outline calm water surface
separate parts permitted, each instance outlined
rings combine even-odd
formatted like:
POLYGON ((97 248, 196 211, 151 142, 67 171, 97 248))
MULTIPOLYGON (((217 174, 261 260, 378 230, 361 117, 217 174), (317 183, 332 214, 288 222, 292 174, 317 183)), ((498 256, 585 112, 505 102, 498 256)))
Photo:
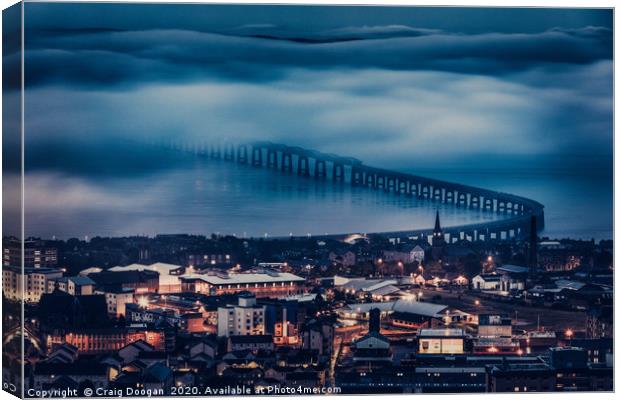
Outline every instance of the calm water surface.
MULTIPOLYGON (((281 174, 273 171, 223 162, 196 159, 190 166, 134 178, 68 179, 53 177, 62 191, 53 206, 38 191, 44 191, 47 177, 34 175, 27 177, 26 207, 27 234, 45 237, 117 236, 141 234, 154 235, 159 233, 232 234, 239 236, 278 236, 334 233, 404 230, 430 227, 433 223, 435 210, 439 210, 443 225, 448 226, 494 220, 499 217, 487 212, 467 210, 393 194, 281 174)), ((524 170, 494 173, 471 171, 467 173, 429 169, 424 171, 416 170, 418 174, 522 195, 536 199, 546 205, 546 235, 554 237, 594 238, 599 239, 610 238, 612 230, 612 191, 610 179, 594 179, 590 176, 565 176, 524 170)))

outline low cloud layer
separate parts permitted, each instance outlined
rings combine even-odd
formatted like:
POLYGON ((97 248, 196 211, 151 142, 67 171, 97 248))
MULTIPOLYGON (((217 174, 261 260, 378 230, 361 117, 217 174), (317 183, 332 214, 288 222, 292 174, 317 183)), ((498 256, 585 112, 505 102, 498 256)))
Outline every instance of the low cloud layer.
POLYGON ((218 33, 178 30, 57 32, 51 35, 36 30, 27 37, 26 68, 26 86, 31 87, 50 83, 86 87, 100 86, 131 85, 147 82, 183 82, 215 77, 234 80, 265 81, 281 79, 291 67, 321 70, 342 68, 361 69, 372 68, 392 70, 429 70, 482 75, 501 76, 542 66, 581 65, 612 59, 611 32, 607 28, 587 26, 581 29, 554 28, 543 32, 523 34, 494 33, 467 35, 399 26, 343 27, 345 28, 303 34, 260 28, 240 32, 218 33))
POLYGON ((591 24, 559 26, 554 24, 541 29, 490 31, 464 34, 465 30, 413 26, 399 22, 379 23, 368 17, 368 23, 313 27, 311 23, 294 26, 272 22, 262 12, 255 22, 231 26, 188 25, 183 29, 160 24, 132 29, 104 18, 97 24, 61 28, 37 15, 26 35, 26 114, 27 168, 102 175, 128 174, 167 168, 187 162, 140 144, 172 141, 195 144, 217 140, 269 140, 354 156, 368 163, 403 169, 440 166, 456 160, 466 165, 504 165, 511 160, 527 161, 542 166, 553 164, 578 169, 584 157, 612 157, 612 32, 608 27, 591 24))

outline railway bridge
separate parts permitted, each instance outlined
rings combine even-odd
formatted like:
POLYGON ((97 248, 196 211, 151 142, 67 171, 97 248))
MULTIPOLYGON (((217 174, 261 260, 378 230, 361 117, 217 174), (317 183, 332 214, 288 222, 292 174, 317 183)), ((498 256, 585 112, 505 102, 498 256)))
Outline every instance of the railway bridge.
MULTIPOLYGON (((443 228, 450 242, 461 240, 506 240, 529 237, 531 230, 540 231, 544 228, 544 206, 535 200, 507 193, 490 190, 366 165, 358 159, 309 149, 263 141, 241 144, 221 143, 199 146, 174 146, 176 148, 194 152, 199 155, 252 166, 258 168, 267 168, 312 179, 325 180, 389 192, 398 195, 415 197, 438 203, 451 204, 455 207, 486 211, 502 215, 501 219, 489 222, 448 227, 443 228)), ((372 232, 378 234, 395 237, 428 235, 432 233, 432 226, 426 229, 392 232, 372 232)), ((334 238, 349 235, 344 233, 340 235, 326 235, 334 238)))

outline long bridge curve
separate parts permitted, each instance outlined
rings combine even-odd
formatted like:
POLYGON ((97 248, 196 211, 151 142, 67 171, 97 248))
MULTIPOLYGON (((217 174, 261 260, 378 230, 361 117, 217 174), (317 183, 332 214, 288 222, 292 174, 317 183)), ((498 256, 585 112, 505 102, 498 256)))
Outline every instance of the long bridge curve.
MULTIPOLYGON (((444 231, 449 237, 450 242, 461 240, 477 241, 482 240, 506 240, 528 237, 533 230, 539 233, 544 227, 544 206, 535 200, 515 195, 391 170, 368 166, 358 159, 292 146, 264 141, 259 141, 245 144, 221 143, 199 146, 173 145, 174 148, 193 152, 202 156, 250 165, 259 168, 267 168, 308 178, 327 180, 389 192, 399 195, 410 196, 435 202, 452 204, 456 207, 482 210, 503 215, 502 219, 483 223, 444 227, 444 231)), ((412 237, 432 234, 432 227, 428 228, 408 231, 376 232, 371 233, 394 237, 412 237)), ((342 238, 350 233, 317 236, 323 237, 342 238)))

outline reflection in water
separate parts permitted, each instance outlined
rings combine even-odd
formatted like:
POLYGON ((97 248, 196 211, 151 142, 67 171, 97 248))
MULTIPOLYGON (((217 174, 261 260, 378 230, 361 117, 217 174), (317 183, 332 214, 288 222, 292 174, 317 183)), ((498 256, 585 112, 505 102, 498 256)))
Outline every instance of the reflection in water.
POLYGON ((143 234, 154 235, 159 233, 234 234, 241 236, 277 236, 334 233, 404 230, 431 227, 435 210, 439 208, 444 226, 465 224, 497 219, 492 213, 468 210, 373 190, 325 181, 320 181, 229 163, 197 159, 192 167, 139 178, 84 180, 59 176, 33 175, 28 177, 27 198, 27 230, 30 235, 49 237, 113 236, 143 234))
MULTIPOLYGON (((273 236, 406 230, 431 227, 435 210, 439 208, 443 225, 448 226, 489 221, 502 217, 486 212, 469 210, 364 188, 282 174, 274 171, 218 161, 195 158, 189 164, 140 177, 116 176, 85 179, 71 176, 31 173, 26 177, 26 223, 27 235, 64 238, 90 236, 155 235, 160 233, 233 234, 240 236, 273 236)), ((580 176, 542 173, 534 170, 487 172, 456 172, 452 170, 415 171, 422 175, 527 196, 545 204, 546 227, 543 234, 555 238, 609 239, 612 235, 612 185, 608 178, 584 174, 580 176)))

